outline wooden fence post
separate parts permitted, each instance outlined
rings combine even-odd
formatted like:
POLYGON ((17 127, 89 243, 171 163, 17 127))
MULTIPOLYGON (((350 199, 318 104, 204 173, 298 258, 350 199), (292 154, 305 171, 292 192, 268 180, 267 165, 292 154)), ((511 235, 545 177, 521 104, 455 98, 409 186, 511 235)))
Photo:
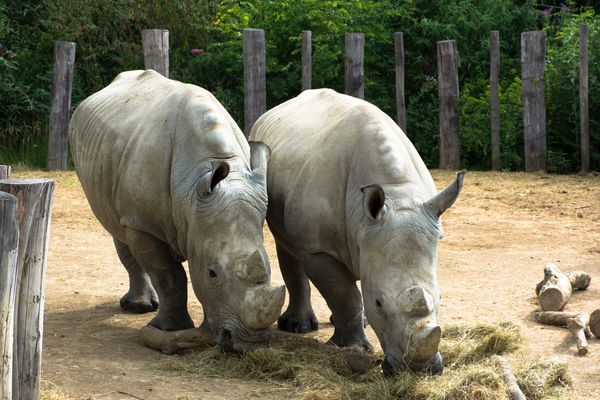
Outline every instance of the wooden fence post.
POLYGON ((589 110, 588 87, 588 28, 587 24, 581 24, 580 27, 579 38, 580 60, 580 117, 581 151, 581 173, 590 173, 590 151, 589 128, 589 110))
POLYGON ((11 194, 17 198, 17 215, 19 226, 18 256, 16 276, 16 295, 14 336, 13 381, 13 399, 40 399, 41 354, 42 350, 44 305, 45 297, 45 279, 52 198, 54 187, 54 181, 47 179, 0 180, 0 190, 11 194))
POLYGON ((440 146, 439 150, 440 156, 439 169, 451 169, 455 170, 460 168, 460 144, 458 134, 458 130, 459 118, 458 113, 459 83, 458 78, 459 56, 455 40, 437 41, 437 52, 440 108, 439 112, 440 146))
POLYGON ((501 167, 500 152, 500 119, 499 96, 499 72, 500 62, 499 39, 499 31, 492 31, 490 34, 490 113, 491 135, 491 158, 492 170, 499 170, 501 167))
POLYGON ((345 94, 364 99, 364 53, 365 37, 363 33, 346 33, 345 40, 345 51, 346 55, 345 60, 345 94))
POLYGON ((142 32, 142 39, 144 59, 144 65, 145 69, 152 69, 168 78, 169 76, 169 31, 161 29, 144 29, 142 32))
POLYGON ((75 58, 76 44, 72 42, 65 42, 57 41, 54 45, 54 63, 53 72, 51 109, 49 121, 49 134, 47 166, 48 170, 67 170, 68 133, 71 101, 72 86, 75 58))
POLYGON ((11 174, 11 166, 7 165, 0 165, 0 180, 5 179, 9 179, 11 174))
POLYGON ((265 38, 264 30, 260 29, 244 29, 243 34, 243 57, 244 79, 244 105, 245 109, 244 122, 244 136, 248 137, 255 122, 266 110, 266 61, 265 38))
POLYGON ((312 85, 312 31, 302 31, 302 58, 301 56, 302 63, 302 91, 311 89, 312 85))
POLYGON ((545 31, 533 31, 531 32, 522 32, 521 37, 522 86, 523 107, 525 162, 525 171, 530 172, 542 170, 546 171, 546 152, 547 148, 546 133, 546 114, 544 96, 545 87, 544 74, 545 50, 545 31))
POLYGON ((16 276, 18 249, 19 229, 16 216, 17 206, 17 200, 14 196, 0 191, 0 358, 0 400, 12 400, 12 392, 14 341, 13 336, 15 316, 16 276))
POLYGON ((404 92, 405 88, 405 82, 404 78, 405 70, 403 37, 403 32, 394 32, 395 52, 395 72, 396 92, 397 122, 399 126, 405 134, 407 132, 406 121, 406 109, 404 92))

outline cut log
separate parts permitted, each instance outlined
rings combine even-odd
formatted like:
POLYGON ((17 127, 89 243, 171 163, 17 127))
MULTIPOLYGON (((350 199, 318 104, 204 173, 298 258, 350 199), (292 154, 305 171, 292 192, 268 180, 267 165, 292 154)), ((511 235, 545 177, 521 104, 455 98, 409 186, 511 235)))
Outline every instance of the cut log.
POLYGON ((572 289, 584 290, 588 288, 591 282, 591 276, 581 271, 575 271, 567 274, 568 277, 571 283, 572 289))
POLYGON ((495 358, 495 362, 497 366, 501 369, 503 376, 504 381, 506 385, 507 393, 511 400, 526 400, 525 396, 518 385, 517 380, 513 373, 509 363, 505 357, 497 355, 495 358))
POLYGON ((571 281, 570 281, 569 277, 560 271, 556 265, 552 263, 548 263, 544 270, 544 279, 536 286, 536 292, 541 308, 545 311, 561 311, 571 297, 572 291, 571 281))
POLYGON ((577 312, 571 312, 549 311, 537 311, 534 315, 535 321, 547 325, 562 326, 566 327, 570 320, 578 316, 580 314, 577 312))
POLYGON ((143 344, 154 349, 162 351, 165 354, 172 354, 184 349, 199 347, 210 347, 215 345, 214 337, 211 332, 204 331, 196 328, 188 329, 177 331, 164 331, 149 325, 147 325, 140 329, 140 336, 143 344))
POLYGON ((589 321, 589 315, 586 313, 581 313, 576 317, 569 320, 567 327, 569 330, 575 337, 577 341, 578 355, 585 355, 588 353, 587 342, 585 332, 587 326, 589 321))
POLYGON ((591 313, 589 320, 589 330, 590 328, 592 334, 598 338, 600 338, 600 309, 597 309, 591 313))

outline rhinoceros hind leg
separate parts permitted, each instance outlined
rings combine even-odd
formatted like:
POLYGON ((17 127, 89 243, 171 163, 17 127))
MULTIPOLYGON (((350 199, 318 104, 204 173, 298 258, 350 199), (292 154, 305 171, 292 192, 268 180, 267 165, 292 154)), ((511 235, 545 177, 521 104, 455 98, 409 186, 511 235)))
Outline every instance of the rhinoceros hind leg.
POLYGON ((126 229, 127 242, 133 256, 148 274, 155 289, 160 303, 157 315, 151 320, 149 324, 161 330, 172 331, 193 328, 194 326, 187 309, 187 278, 183 265, 172 257, 169 246, 165 243, 146 233, 131 229, 126 229))
POLYGON ((276 247, 280 269, 290 296, 289 304, 287 309, 278 319, 278 329, 296 333, 304 333, 316 330, 318 329, 318 322, 311 305, 310 300, 310 284, 307 276, 298 259, 293 256, 277 242, 276 247))
POLYGON ((134 258, 128 246, 115 238, 114 242, 117 253, 121 262, 127 270, 129 277, 129 290, 120 300, 120 305, 123 310, 133 313, 145 313, 157 310, 159 304, 157 295, 151 283, 149 276, 137 262, 134 258))
POLYGON ((372 347, 364 331, 365 323, 361 294, 356 285, 356 281, 343 263, 324 253, 308 255, 303 261, 307 275, 323 296, 332 312, 331 320, 334 324, 335 330, 329 342, 341 347, 358 346, 370 351, 372 347))

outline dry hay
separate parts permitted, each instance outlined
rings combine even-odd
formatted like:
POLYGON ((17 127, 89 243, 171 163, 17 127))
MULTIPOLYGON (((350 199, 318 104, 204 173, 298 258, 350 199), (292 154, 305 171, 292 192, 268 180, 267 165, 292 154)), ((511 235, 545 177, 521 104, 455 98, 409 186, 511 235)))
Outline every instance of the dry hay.
MULTIPOLYGON (((414 399, 449 400, 453 399, 470 400, 507 399, 502 374, 494 365, 492 357, 497 354, 507 354, 517 349, 521 340, 520 329, 510 321, 498 324, 454 325, 445 327, 441 348, 445 369, 442 375, 418 374, 408 371, 403 371, 393 378, 383 377, 380 366, 382 353, 366 355, 358 349, 342 349, 322 344, 316 340, 294 335, 277 337, 268 348, 262 348, 241 355, 221 352, 218 347, 197 351, 180 356, 165 356, 160 363, 163 370, 208 377, 219 377, 260 380, 287 386, 298 399, 414 399)), ((515 369, 515 374, 524 393, 530 400, 553 398, 569 399, 571 381, 566 365, 561 362, 537 362, 515 369)))

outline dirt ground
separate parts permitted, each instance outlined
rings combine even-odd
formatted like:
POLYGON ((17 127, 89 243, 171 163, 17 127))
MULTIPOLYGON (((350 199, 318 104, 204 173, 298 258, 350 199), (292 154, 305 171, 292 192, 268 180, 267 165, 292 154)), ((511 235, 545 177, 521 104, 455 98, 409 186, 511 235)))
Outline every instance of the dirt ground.
MULTIPOLYGON (((587 291, 575 293, 566 309, 591 311, 600 307, 600 176, 561 176, 514 173, 468 172, 460 199, 443 217, 445 236, 441 243, 439 258, 439 281, 443 297, 439 315, 440 323, 511 320, 521 326, 525 340, 520 349, 510 357, 514 365, 541 358, 561 358, 567 360, 575 377, 574 392, 581 399, 600 399, 600 339, 590 339, 588 356, 577 357, 575 343, 566 329, 538 325, 531 320, 531 312, 537 308, 533 292, 547 262, 554 262, 564 270, 585 270, 593 276, 592 283, 587 291)), ((182 376, 156 368, 163 355, 141 345, 138 339, 138 329, 147 323, 152 316, 123 314, 117 302, 127 289, 127 276, 116 255, 110 238, 93 216, 74 173, 52 173, 32 171, 14 174, 20 177, 51 177, 57 181, 53 210, 50 250, 47 277, 43 361, 43 383, 46 390, 65 393, 72 398, 101 399, 186 399, 289 398, 289 387, 276 383, 182 376)), ((330 312, 315 289, 312 300, 322 329, 313 336, 325 340, 332 334, 332 327, 328 322, 330 312)), ((266 244, 272 264, 274 283, 282 282, 275 255, 273 239, 267 231, 266 244)), ((201 321, 201 308, 190 289, 190 311, 197 324, 201 321)), ((453 173, 432 171, 439 189, 452 180, 453 173)), ((374 333, 368 328, 372 343, 378 343, 374 333)))

